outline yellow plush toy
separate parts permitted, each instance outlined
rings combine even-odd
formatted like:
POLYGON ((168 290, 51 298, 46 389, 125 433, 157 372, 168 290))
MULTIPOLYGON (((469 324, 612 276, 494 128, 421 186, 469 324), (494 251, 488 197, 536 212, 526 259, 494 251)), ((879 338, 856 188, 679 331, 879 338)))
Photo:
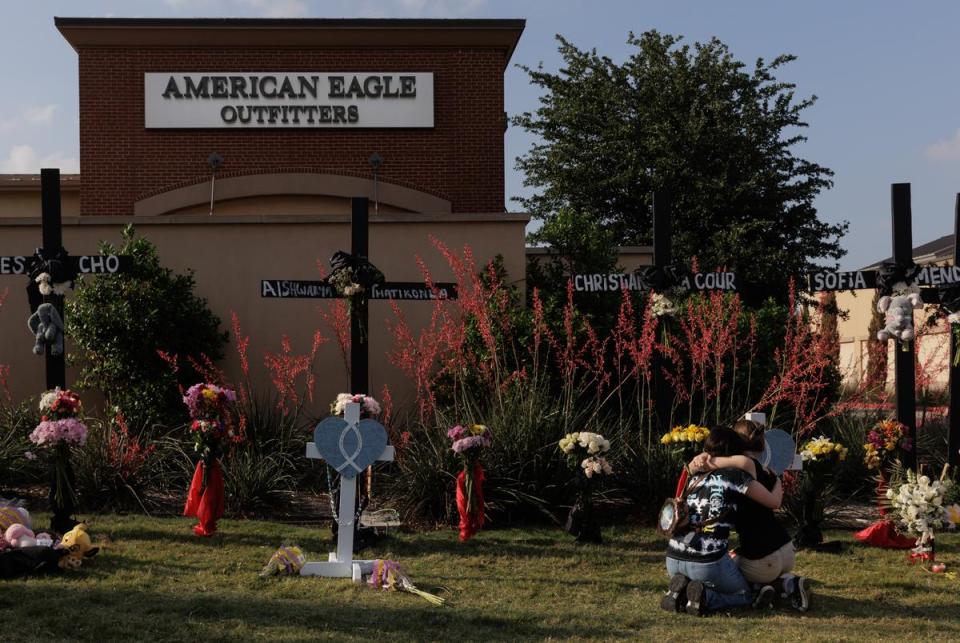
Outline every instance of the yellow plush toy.
POLYGON ((59 566, 63 569, 78 570, 80 567, 84 558, 89 558, 95 555, 99 552, 99 547, 93 547, 90 538, 86 531, 86 524, 80 523, 64 535, 58 547, 68 551, 67 555, 63 556, 59 562, 59 566))

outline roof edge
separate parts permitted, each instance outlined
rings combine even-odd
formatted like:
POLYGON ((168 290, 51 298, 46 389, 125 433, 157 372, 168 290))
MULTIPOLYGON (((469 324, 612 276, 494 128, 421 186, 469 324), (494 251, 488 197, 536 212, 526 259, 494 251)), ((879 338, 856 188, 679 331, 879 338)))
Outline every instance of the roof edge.
POLYGON ((91 18, 54 16, 54 25, 77 52, 84 47, 192 47, 233 46, 287 48, 408 47, 431 48, 470 47, 503 49, 509 63, 526 23, 526 19, 473 19, 293 18, 91 18))

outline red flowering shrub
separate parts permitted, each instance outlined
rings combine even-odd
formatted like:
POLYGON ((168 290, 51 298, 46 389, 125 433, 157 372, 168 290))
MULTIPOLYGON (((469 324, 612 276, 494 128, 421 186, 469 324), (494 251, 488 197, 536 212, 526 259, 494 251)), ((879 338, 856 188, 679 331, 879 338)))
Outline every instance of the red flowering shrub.
MULTIPOLYGON (((457 253, 435 239, 433 244, 446 261, 458 286, 459 300, 435 302, 428 324, 414 331, 396 304, 390 328, 395 342, 389 358, 416 387, 416 418, 401 434, 409 434, 397 482, 397 500, 407 500, 411 512, 442 521, 449 516, 449 488, 457 464, 444 451, 440 434, 455 423, 472 422, 488 424, 496 437, 487 459, 491 492, 504 494, 492 502, 494 507, 520 502, 544 508, 560 503, 567 477, 545 449, 569 431, 596 430, 612 439, 611 459, 623 485, 635 499, 659 500, 674 483, 678 464, 655 436, 651 380, 656 374, 667 379, 673 394, 671 424, 708 424, 732 420, 749 410, 766 410, 802 434, 829 413, 837 371, 827 343, 805 317, 775 315, 772 307, 759 314, 745 309, 738 294, 698 291, 675 303, 676 313, 656 318, 650 297, 638 308, 635 295, 624 291, 614 322, 597 325, 579 310, 571 282, 562 297, 548 300, 536 287, 530 294, 530 310, 521 308, 503 273, 493 263, 478 269, 469 246, 457 253), (662 373, 653 373, 654 356, 662 356, 662 373), (761 347, 773 343, 780 347, 761 353, 761 347)), ((432 277, 420 261, 426 281, 432 277)))

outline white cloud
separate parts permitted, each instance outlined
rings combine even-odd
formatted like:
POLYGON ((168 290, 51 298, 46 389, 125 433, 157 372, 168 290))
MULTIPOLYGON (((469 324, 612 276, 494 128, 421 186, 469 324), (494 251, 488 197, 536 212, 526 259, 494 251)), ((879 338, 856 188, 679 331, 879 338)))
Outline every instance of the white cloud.
POLYGON ((466 17, 487 5, 487 0, 343 0, 320 3, 303 0, 164 0, 165 4, 176 12, 197 15, 230 15, 238 12, 249 13, 259 17, 277 18, 284 17, 290 18, 305 17, 311 14, 334 18, 337 13, 343 16, 383 17, 414 17, 449 18, 466 17))
POLYGON ((375 13, 380 16, 397 17, 401 16, 412 17, 445 18, 463 17, 476 11, 486 5, 486 0, 376 0, 364 4, 364 11, 371 13, 375 13))
POLYGON ((57 104, 47 104, 49 105, 27 107, 23 112, 23 117, 26 122, 32 124, 48 124, 52 122, 54 114, 57 108, 57 104))
POLYGON ((67 157, 62 151, 56 151, 43 157, 39 156, 31 145, 16 145, 11 148, 6 158, 0 161, 0 173, 13 174, 37 174, 42 167, 59 167, 62 173, 78 173, 80 167, 78 158, 67 157))
POLYGON ((926 147, 924 151, 925 156, 929 159, 940 161, 949 161, 960 160, 960 128, 954 134, 952 138, 934 143, 926 147))
POLYGON ((29 106, 21 110, 20 113, 12 118, 0 121, 0 130, 10 130, 19 128, 25 125, 48 125, 52 123, 55 112, 58 106, 54 104, 29 106))
POLYGON ((260 16, 270 18, 293 18, 306 16, 309 12, 306 2, 302 0, 241 0, 241 3, 260 16))
POLYGON ((166 5, 178 12, 190 12, 197 15, 214 13, 227 15, 239 11, 248 11, 258 17, 277 18, 287 18, 304 17, 310 12, 306 0, 229 0, 225 1, 211 0, 164 0, 166 5))
POLYGON ((407 11, 416 15, 427 15, 435 17, 462 16, 478 9, 485 4, 485 0, 398 0, 398 4, 407 11))

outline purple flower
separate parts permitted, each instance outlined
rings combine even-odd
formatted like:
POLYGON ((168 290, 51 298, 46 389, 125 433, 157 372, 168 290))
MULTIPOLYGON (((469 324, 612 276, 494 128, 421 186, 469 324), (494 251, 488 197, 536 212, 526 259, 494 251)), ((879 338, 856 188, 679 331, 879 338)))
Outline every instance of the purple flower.
POLYGON ((475 436, 475 434, 467 437, 454 441, 452 448, 455 453, 461 454, 465 451, 476 448, 488 447, 492 444, 492 440, 488 437, 484 435, 475 436))
POLYGON ((49 420, 40 422, 29 437, 30 441, 39 446, 58 444, 62 442, 76 444, 83 444, 87 436, 87 426, 75 418, 67 418, 59 420, 49 420))
POLYGON ((449 430, 447 433, 447 437, 455 442, 462 439, 466 436, 470 435, 469 431, 463 427, 458 425, 449 430))
POLYGON ((192 419, 215 419, 223 416, 226 411, 226 404, 235 402, 237 396, 233 390, 206 383, 198 383, 189 388, 183 398, 192 419))

